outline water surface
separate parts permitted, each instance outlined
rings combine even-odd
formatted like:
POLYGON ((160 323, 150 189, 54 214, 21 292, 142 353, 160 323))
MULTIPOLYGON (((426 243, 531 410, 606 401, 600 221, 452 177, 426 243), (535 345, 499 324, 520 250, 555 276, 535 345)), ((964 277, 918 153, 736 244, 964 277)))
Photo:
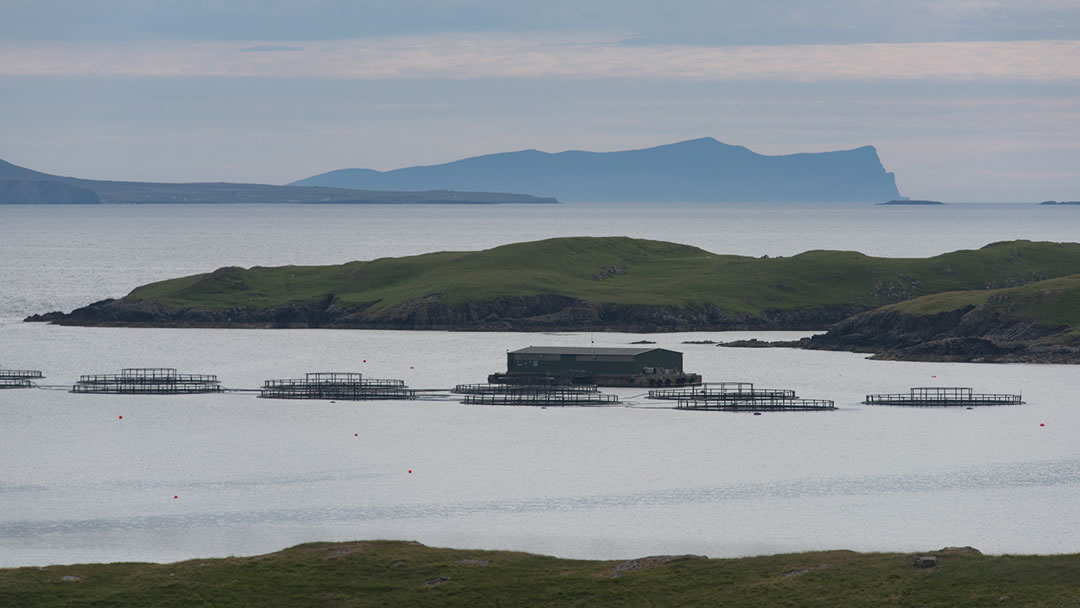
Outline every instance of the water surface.
POLYGON ((92 561, 166 560, 267 552, 300 542, 373 538, 415 539, 432 545, 527 550, 568 557, 611 558, 686 552, 725 556, 836 548, 909 552, 965 544, 993 553, 1080 552, 1080 406, 1080 374, 1075 366, 873 362, 858 354, 768 349, 728 349, 682 343, 688 339, 795 338, 799 333, 553 334, 364 331, 71 328, 18 323, 24 315, 121 295, 141 283, 231 265, 320 264, 446 249, 477 249, 508 242, 579 234, 639 236, 694 244, 716 252, 785 256, 815 248, 854 249, 877 255, 921 256, 1013 238, 1068 240, 1074 237, 1061 209, 1014 205, 954 205, 941 208, 834 206, 569 205, 528 207, 330 207, 276 206, 0 207, 0 366, 45 370, 47 384, 68 385, 81 374, 114 372, 123 367, 163 366, 219 375, 228 388, 253 388, 270 378, 292 377, 310 371, 359 371, 429 389, 481 381, 504 366, 506 350, 531 345, 620 346, 645 338, 685 353, 685 367, 712 381, 746 381, 837 401, 839 411, 753 414, 659 410, 633 389, 618 390, 628 407, 546 409, 472 406, 440 401, 339 403, 261 400, 246 394, 179 396, 97 396, 50 390, 0 391, 0 566, 92 561), (1024 406, 973 409, 918 409, 861 406, 863 395, 934 384, 970 386, 981 392, 1024 392, 1024 406))

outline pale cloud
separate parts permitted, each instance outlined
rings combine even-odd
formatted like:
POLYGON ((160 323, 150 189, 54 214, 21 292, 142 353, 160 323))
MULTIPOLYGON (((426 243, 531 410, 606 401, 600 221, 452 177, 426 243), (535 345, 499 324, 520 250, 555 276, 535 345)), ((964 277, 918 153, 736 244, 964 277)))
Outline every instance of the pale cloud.
POLYGON ((34 41, 181 40, 275 41, 288 44, 300 41, 480 33, 509 35, 568 32, 609 28, 626 30, 628 44, 694 44, 703 45, 871 43, 1080 39, 1080 3, 1074 0, 770 0, 755 2, 740 0, 312 0, 3 0, 0 4, 0 39, 34 41))
POLYGON ((723 46, 719 47, 670 45, 628 46, 618 44, 616 35, 568 38, 543 37, 444 36, 310 42, 288 47, 287 52, 249 52, 253 49, 287 49, 264 41, 198 42, 0 44, 0 76, 82 76, 314 78, 351 79, 612 78, 640 78, 701 81, 784 80, 798 81, 948 79, 971 80, 1069 81, 1080 79, 1080 41, 889 43, 834 45, 723 46))

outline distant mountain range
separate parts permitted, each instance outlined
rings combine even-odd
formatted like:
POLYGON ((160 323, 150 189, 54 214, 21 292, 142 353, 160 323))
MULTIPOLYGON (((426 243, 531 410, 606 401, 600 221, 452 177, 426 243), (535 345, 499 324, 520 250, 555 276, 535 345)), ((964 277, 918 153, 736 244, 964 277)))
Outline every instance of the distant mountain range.
POLYGON ((434 189, 421 192, 381 191, 328 187, 225 183, 163 183, 89 180, 46 174, 0 160, 0 204, 88 204, 111 203, 146 204, 165 203, 312 203, 391 204, 498 204, 521 203, 557 203, 557 199, 536 197, 528 195, 486 192, 463 192, 434 189))
POLYGON ((367 169, 342 169, 296 181, 290 185, 353 188, 422 190, 430 189, 519 191, 555 196, 564 201, 629 202, 771 201, 878 202, 900 198, 893 173, 886 172, 872 145, 844 151, 768 156, 707 137, 644 149, 601 153, 582 151, 546 153, 534 149, 473 157, 439 165, 410 167, 383 172, 367 169))

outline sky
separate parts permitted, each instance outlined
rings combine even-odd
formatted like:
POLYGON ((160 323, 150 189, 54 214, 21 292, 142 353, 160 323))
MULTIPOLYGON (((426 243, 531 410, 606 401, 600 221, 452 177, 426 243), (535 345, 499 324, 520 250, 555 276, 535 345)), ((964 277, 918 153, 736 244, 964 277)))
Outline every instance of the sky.
POLYGON ((334 169, 361 167, 383 170, 519 149, 604 151, 639 148, 708 136, 765 154, 827 151, 873 145, 904 196, 954 202, 1080 200, 1080 0, 770 0, 746 1, 706 0, 1 0, 0 5, 0 159, 46 172, 97 179, 285 183, 334 169))

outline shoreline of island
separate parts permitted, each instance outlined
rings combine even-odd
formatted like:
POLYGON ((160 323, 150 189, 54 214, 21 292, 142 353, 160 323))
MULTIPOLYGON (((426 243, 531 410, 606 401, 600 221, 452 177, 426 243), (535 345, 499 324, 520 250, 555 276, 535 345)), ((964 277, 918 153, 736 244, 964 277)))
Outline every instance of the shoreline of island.
POLYGON ((370 329, 473 331, 613 331, 639 333, 710 331, 827 331, 796 347, 870 353, 880 358, 947 361, 1080 362, 1080 312, 1059 304, 1080 296, 1080 274, 1069 274, 1080 265, 1080 244, 1013 241, 927 258, 875 258, 852 252, 813 251, 788 257, 758 258, 715 254, 687 245, 621 237, 569 237, 508 245, 477 252, 445 252, 319 267, 224 267, 213 272, 143 285, 122 298, 101 300, 73 311, 30 315, 24 321, 76 326, 370 329))

